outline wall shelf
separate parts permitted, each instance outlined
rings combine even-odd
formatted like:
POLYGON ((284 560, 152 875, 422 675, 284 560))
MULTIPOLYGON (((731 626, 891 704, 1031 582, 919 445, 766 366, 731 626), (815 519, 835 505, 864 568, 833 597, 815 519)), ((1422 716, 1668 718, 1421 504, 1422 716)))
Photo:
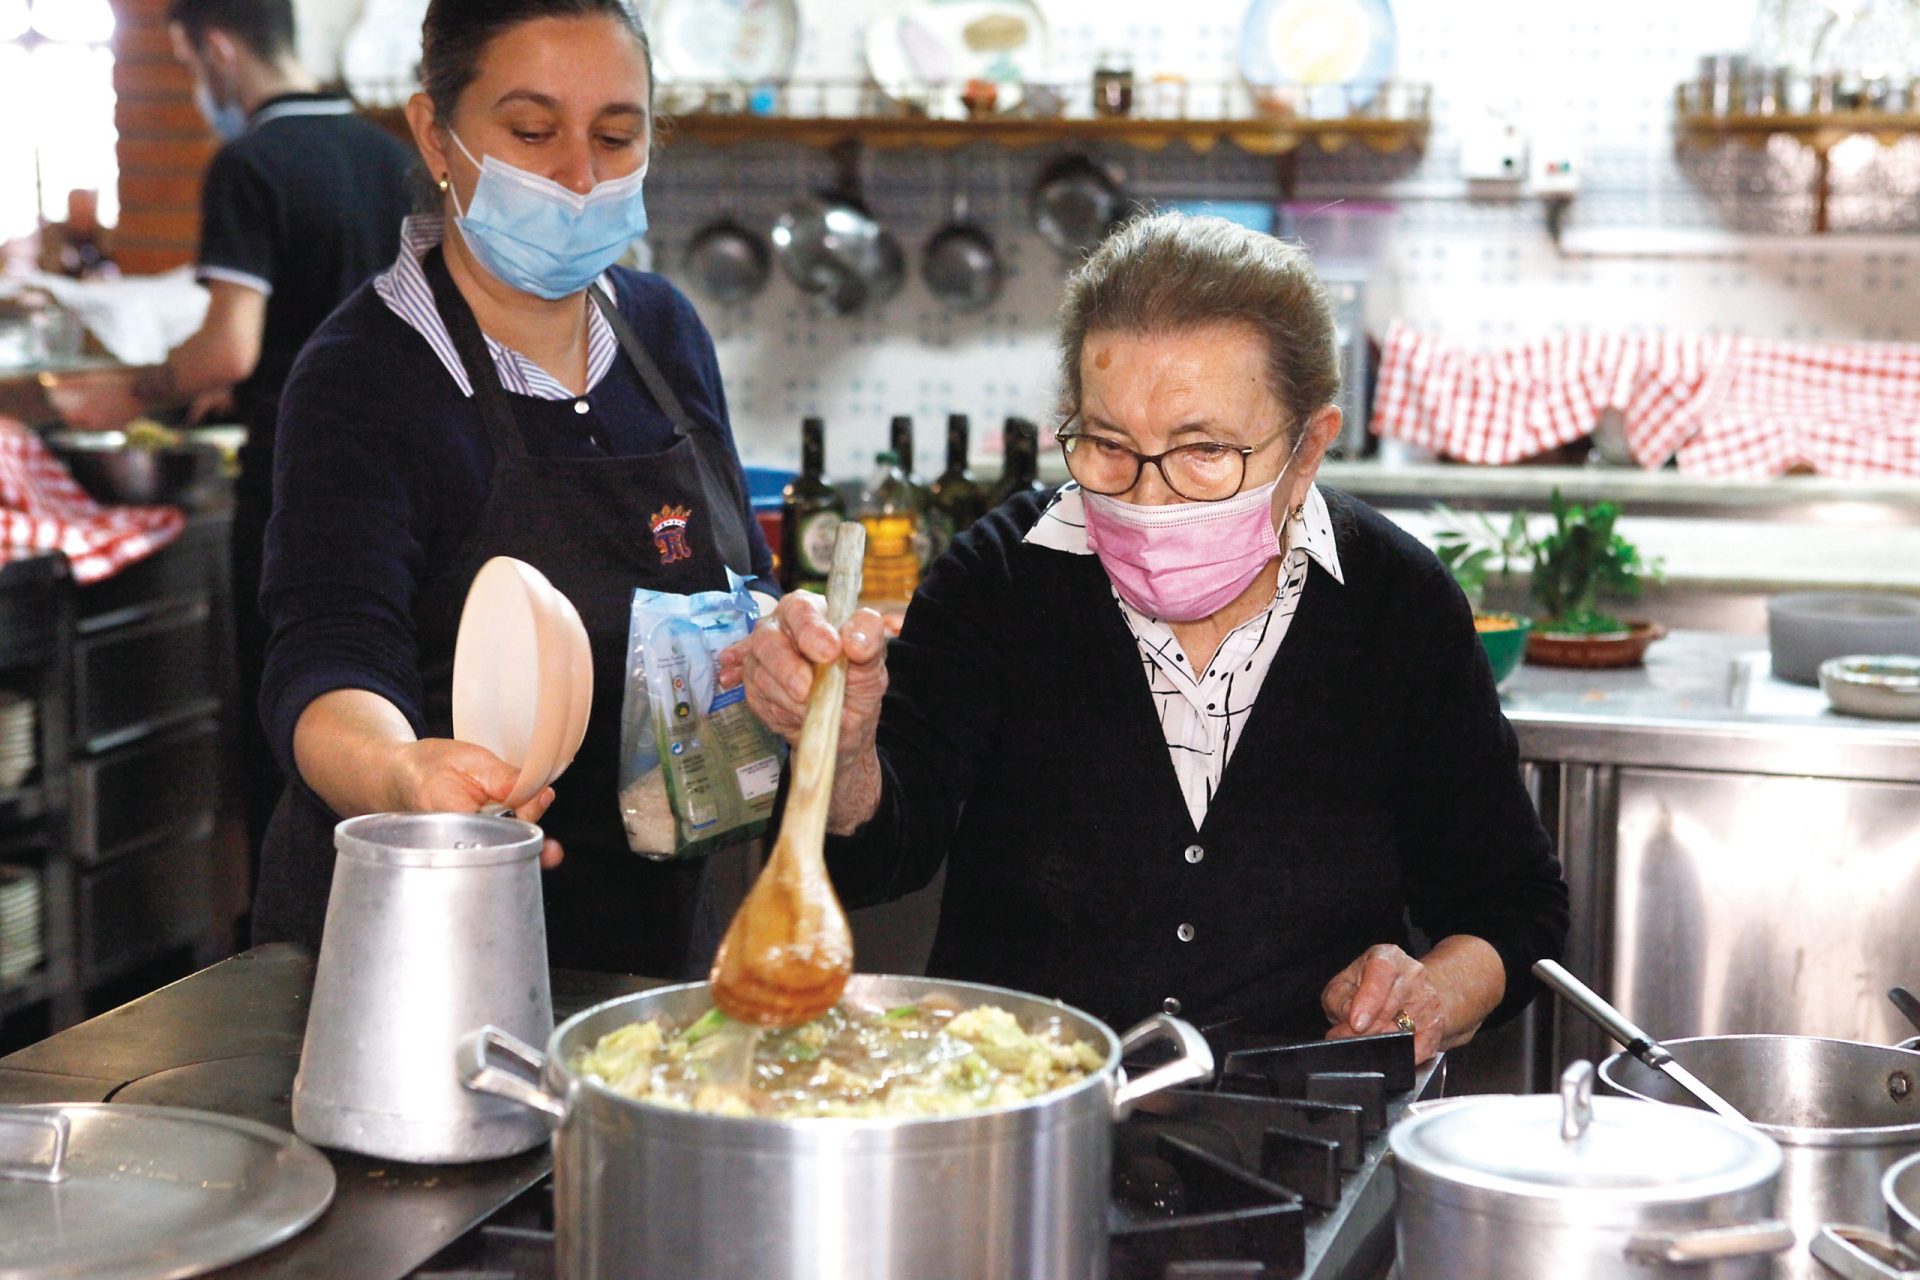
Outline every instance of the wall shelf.
POLYGON ((1709 146, 1731 141, 1755 148, 1765 147, 1774 137, 1789 137, 1811 151, 1816 160, 1814 227, 1816 234, 1831 231, 1829 208, 1831 193, 1830 151, 1841 142, 1856 136, 1872 137, 1883 146, 1890 146, 1906 138, 1920 135, 1920 112, 1891 112, 1876 110, 1849 110, 1832 112, 1785 114, 1742 113, 1724 114, 1683 111, 1676 117, 1676 131, 1680 145, 1709 146))
POLYGON ((1357 143, 1385 154, 1423 147, 1431 125, 1427 118, 1266 116, 1217 119, 1151 118, 1028 118, 1014 116, 956 120, 903 117, 802 117, 698 112, 672 117, 666 137, 722 146, 768 141, 823 149, 851 141, 875 149, 921 148, 946 149, 977 143, 1017 148, 1064 144, 1111 144, 1156 151, 1178 141, 1205 153, 1224 141, 1254 155, 1288 155, 1309 144, 1331 154, 1357 143))

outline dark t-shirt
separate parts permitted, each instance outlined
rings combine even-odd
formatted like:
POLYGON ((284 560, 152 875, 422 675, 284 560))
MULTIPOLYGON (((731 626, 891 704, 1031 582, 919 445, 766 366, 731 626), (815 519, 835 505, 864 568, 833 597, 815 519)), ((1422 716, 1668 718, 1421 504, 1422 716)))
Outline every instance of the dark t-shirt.
POLYGON ((294 94, 271 99, 252 114, 246 134, 220 148, 204 179, 198 275, 203 281, 224 280, 255 288, 268 296, 260 360, 253 374, 236 389, 237 408, 251 431, 242 460, 241 494, 265 501, 271 486, 272 433, 280 393, 299 350, 327 316, 361 283, 390 264, 398 251, 400 224, 409 211, 412 153, 388 133, 353 114, 350 101, 336 95, 294 94))

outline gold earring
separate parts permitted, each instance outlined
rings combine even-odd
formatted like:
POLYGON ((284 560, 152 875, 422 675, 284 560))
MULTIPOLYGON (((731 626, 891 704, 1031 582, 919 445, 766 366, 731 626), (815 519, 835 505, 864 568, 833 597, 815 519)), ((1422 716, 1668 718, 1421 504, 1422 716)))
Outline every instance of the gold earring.
POLYGON ((448 177, 443 175, 438 181, 437 186, 440 191, 444 193, 448 191, 450 187, 450 182, 448 177))

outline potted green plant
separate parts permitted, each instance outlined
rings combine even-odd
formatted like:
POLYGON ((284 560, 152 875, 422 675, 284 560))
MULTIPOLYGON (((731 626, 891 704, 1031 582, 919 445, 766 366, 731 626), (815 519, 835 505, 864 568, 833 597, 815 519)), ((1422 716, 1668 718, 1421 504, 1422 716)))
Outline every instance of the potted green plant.
POLYGON ((1436 552, 1467 597, 1474 611, 1474 622, 1497 684, 1503 684, 1521 664, 1531 627, 1530 618, 1520 614, 1486 610, 1485 597, 1489 575, 1496 568, 1504 579, 1511 563, 1526 556, 1530 550, 1525 511, 1516 511, 1504 529, 1496 526, 1484 513, 1473 513, 1471 519, 1440 503, 1435 510, 1444 523, 1436 541, 1436 552))
POLYGON ((1602 609, 1602 598, 1635 598, 1647 579, 1659 580, 1662 570, 1617 531, 1618 507, 1605 501, 1584 506, 1567 502, 1556 487, 1551 496, 1552 529, 1535 537, 1525 511, 1516 511, 1504 530, 1483 515, 1470 522, 1442 506, 1443 529, 1436 540, 1437 553, 1476 604, 1489 572, 1496 567, 1504 577, 1515 563, 1526 563, 1530 570, 1528 591, 1536 616, 1524 642, 1528 659, 1548 665, 1623 666, 1640 662, 1648 646, 1666 632, 1656 623, 1624 619, 1602 609))

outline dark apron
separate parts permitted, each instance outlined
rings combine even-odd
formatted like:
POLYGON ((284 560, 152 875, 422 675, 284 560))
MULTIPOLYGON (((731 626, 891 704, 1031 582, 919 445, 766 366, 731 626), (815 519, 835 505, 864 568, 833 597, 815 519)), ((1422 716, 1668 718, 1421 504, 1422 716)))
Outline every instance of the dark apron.
MULTIPOLYGON (((675 441, 661 453, 636 457, 559 458, 530 456, 475 319, 435 249, 423 264, 441 314, 466 370, 495 461, 482 516, 450 566, 424 583, 415 608, 428 736, 451 737, 451 673, 460 611, 476 570, 494 555, 518 558, 538 568, 578 609, 590 639, 595 677, 591 714, 581 749, 555 787, 557 799, 540 823, 566 850, 561 866, 543 875, 549 957, 556 966, 670 976, 703 974, 720 929, 707 890, 706 861, 658 864, 629 852, 618 808, 617 781, 631 594, 638 587, 681 593, 725 588, 728 564, 747 572, 750 562, 738 460, 722 435, 693 421, 619 311, 594 287, 587 291, 615 332, 624 353, 674 427, 675 441), (655 519, 670 508, 686 521, 655 532, 655 519)), ((289 788, 270 831, 254 918, 255 942, 283 937, 317 946, 331 877, 335 818, 303 788, 289 788)))

